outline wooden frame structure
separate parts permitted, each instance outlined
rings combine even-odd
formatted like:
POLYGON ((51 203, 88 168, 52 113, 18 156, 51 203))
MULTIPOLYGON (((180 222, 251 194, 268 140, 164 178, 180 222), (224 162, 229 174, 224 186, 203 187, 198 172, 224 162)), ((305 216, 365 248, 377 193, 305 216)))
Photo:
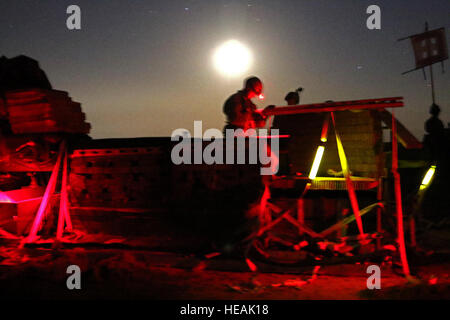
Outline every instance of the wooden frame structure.
POLYGON ((54 195, 59 177, 61 180, 61 186, 59 212, 57 226, 56 241, 62 241, 64 230, 71 232, 73 229, 69 211, 69 203, 67 191, 68 181, 67 182, 68 170, 68 155, 67 144, 65 140, 61 140, 60 146, 57 160, 55 164, 40 205, 35 217, 29 233, 27 237, 22 240, 21 247, 27 243, 34 243, 38 238, 38 231, 42 228, 44 217, 48 209, 51 198, 54 195), (62 172, 60 178, 60 170, 62 172))
MULTIPOLYGON (((400 178, 398 171, 398 161, 397 140, 402 141, 404 145, 409 145, 413 147, 420 147, 420 143, 401 126, 394 116, 394 112, 390 113, 384 108, 395 108, 404 106, 401 96, 389 98, 371 99, 351 101, 331 102, 316 104, 277 107, 267 113, 272 116, 317 113, 330 113, 335 132, 341 166, 343 171, 344 178, 331 178, 321 177, 312 179, 301 176, 275 178, 273 181, 266 183, 265 191, 260 204, 260 216, 261 228, 247 239, 260 236, 272 228, 282 220, 286 220, 293 225, 298 228, 300 234, 306 233, 314 238, 324 238, 342 226, 356 220, 358 225, 360 242, 364 243, 368 236, 364 232, 361 216, 377 207, 377 232, 381 232, 381 212, 384 208, 382 201, 382 184, 379 179, 361 178, 353 178, 349 170, 343 144, 337 131, 334 113, 338 111, 351 110, 378 110, 382 115, 382 119, 392 131, 392 173, 394 178, 397 224, 397 236, 403 268, 405 276, 410 277, 409 267, 406 256, 403 223, 403 212, 401 199, 400 178), (334 184, 334 190, 338 184, 341 190, 345 188, 348 192, 352 209, 353 215, 342 220, 321 232, 317 232, 306 226, 304 222, 303 199, 308 190, 320 190, 328 184, 334 184), (297 220, 292 216, 293 208, 284 211, 269 202, 271 186, 283 186, 290 189, 298 180, 303 180, 307 183, 304 191, 297 200, 297 220), (361 190, 378 187, 377 194, 377 202, 361 210, 359 208, 354 186, 361 190), (279 215, 273 222, 270 211, 277 212, 279 215), (397 127, 400 127, 403 132, 398 140, 397 127)), ((327 132, 325 125, 322 129, 322 135, 327 132)), ((380 246, 380 239, 376 245, 380 246)), ((326 142, 326 138, 321 140, 326 142)))

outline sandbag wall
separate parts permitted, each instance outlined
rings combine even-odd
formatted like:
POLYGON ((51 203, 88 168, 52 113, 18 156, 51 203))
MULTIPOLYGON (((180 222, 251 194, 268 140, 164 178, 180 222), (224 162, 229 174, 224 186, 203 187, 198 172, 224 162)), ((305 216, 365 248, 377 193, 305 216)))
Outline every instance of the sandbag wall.
POLYGON ((70 185, 70 197, 71 205, 77 207, 131 208, 160 208, 166 204, 169 194, 169 162, 162 147, 146 147, 142 148, 99 149, 75 150, 71 156, 69 181, 70 185))
POLYGON ((242 202, 248 202, 245 195, 251 185, 259 190, 261 182, 261 178, 258 165, 192 164, 173 165, 170 157, 173 144, 169 138, 149 138, 147 139, 113 139, 92 141, 89 145, 75 147, 70 157, 69 192, 71 207, 138 208, 156 210, 182 210, 187 211, 190 207, 194 212, 207 207, 207 203, 217 203, 217 199, 229 196, 243 198, 242 202))
MULTIPOLYGON (((263 190, 259 164, 215 164, 211 165, 201 164, 182 164, 171 166, 171 188, 173 195, 169 208, 170 213, 175 215, 178 221, 191 230, 208 236, 220 242, 235 237, 244 232, 249 223, 248 216, 249 210, 258 203, 263 190)), ((228 148, 224 148, 224 158, 228 148)), ((203 142, 204 147, 210 142, 203 142)), ((191 155, 195 152, 192 146, 191 155)))

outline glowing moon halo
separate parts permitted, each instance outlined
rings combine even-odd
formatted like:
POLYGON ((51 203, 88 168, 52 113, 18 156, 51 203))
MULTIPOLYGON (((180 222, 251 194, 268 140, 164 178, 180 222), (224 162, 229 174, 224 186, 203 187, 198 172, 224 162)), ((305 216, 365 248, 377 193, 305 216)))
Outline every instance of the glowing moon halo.
POLYGON ((232 77, 241 75, 248 70, 252 63, 253 58, 250 50, 244 45, 240 42, 236 40, 229 40, 224 43, 217 48, 214 53, 213 58, 213 64, 217 71, 226 76, 232 77))

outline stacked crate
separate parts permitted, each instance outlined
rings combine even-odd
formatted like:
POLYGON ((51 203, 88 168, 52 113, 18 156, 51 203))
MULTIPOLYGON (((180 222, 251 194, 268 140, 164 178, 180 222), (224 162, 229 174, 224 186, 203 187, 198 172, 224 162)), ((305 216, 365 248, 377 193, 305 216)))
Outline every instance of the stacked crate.
POLYGON ((70 133, 87 134, 90 130, 90 124, 85 121, 85 114, 82 112, 80 103, 75 102, 68 96, 67 92, 55 90, 41 89, 27 89, 23 90, 6 91, 5 95, 8 117, 11 127, 12 133, 17 134, 40 133, 70 133))
POLYGON ((129 208, 138 208, 159 209, 165 206, 169 195, 169 171, 170 159, 166 158, 167 153, 160 147, 146 147, 142 148, 97 149, 75 150, 71 157, 69 181, 70 189, 69 193, 71 205, 77 207, 129 208))

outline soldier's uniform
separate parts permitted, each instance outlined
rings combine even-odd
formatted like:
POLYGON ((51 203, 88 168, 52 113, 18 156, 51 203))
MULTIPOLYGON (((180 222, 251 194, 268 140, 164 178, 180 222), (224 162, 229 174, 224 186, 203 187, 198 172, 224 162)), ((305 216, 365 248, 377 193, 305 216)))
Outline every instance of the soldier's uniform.
POLYGON ((245 94, 243 90, 241 90, 236 93, 230 96, 226 101, 223 107, 223 111, 227 118, 225 127, 224 128, 224 133, 226 129, 241 129, 246 130, 252 128, 256 128, 261 127, 265 125, 265 117, 261 113, 257 111, 257 107, 245 94))

